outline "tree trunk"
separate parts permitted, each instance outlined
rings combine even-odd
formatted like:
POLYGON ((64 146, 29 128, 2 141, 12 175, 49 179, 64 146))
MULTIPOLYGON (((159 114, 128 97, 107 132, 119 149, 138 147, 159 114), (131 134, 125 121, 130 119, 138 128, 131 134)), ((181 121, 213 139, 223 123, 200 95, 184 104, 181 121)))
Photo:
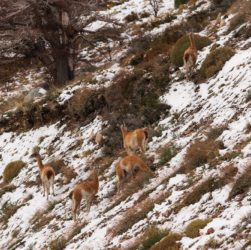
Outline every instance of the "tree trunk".
POLYGON ((72 66, 70 64, 70 58, 66 55, 61 55, 56 58, 56 80, 55 78, 56 84, 64 84, 66 81, 71 80, 74 78, 74 74, 72 66))

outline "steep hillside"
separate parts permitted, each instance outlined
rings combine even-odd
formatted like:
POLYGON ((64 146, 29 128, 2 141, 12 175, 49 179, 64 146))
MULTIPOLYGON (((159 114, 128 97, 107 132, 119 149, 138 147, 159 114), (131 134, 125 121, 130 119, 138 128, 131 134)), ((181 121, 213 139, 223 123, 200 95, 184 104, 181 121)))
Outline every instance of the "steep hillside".
MULTIPOLYGON (((111 43, 111 60, 104 58, 94 62, 96 70, 79 76, 67 85, 60 88, 41 89, 27 96, 35 87, 44 85, 47 76, 41 68, 24 69, 13 76, 6 86, 1 85, 0 118, 0 230, 1 234, 0 249, 104 250, 111 249, 165 250, 170 249, 251 249, 251 74, 250 1, 220 1, 198 0, 174 9, 174 0, 163 0, 156 18, 147 0, 130 0, 110 7, 105 11, 99 12, 101 16, 112 18, 122 26, 121 43, 111 43), (146 153, 142 158, 154 172, 150 176, 136 173, 118 194, 115 166, 126 153, 122 146, 122 137, 119 126, 125 123, 131 129, 148 126, 149 138, 146 153), (69 194, 76 183, 89 177, 94 166, 99 172, 99 190, 89 212, 85 211, 86 203, 82 203, 78 222, 73 221, 69 194), (31 156, 32 149, 38 145, 44 162, 51 163, 56 173, 55 182, 55 196, 50 196, 49 201, 43 195, 37 164, 31 156), (184 34, 194 31, 196 44, 200 48, 195 70, 190 79, 186 80, 184 70, 177 60, 182 60, 183 52, 180 48, 188 41, 184 34), (103 135, 100 143, 94 142, 97 132, 103 135)), ((103 45, 98 43, 90 52, 83 48, 82 56, 95 56, 103 45)), ((109 24, 97 21, 89 25, 89 30, 95 30, 109 24)))

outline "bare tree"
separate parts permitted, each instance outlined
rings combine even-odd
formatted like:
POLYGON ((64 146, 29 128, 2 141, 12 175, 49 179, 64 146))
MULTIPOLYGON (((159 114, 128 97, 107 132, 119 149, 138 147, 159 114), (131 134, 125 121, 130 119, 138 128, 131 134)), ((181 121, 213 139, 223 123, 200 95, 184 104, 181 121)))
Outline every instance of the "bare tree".
POLYGON ((149 0, 149 3, 152 8, 152 10, 154 14, 155 17, 157 17, 160 7, 162 0, 149 0))
POLYGON ((90 0, 1 0, 0 5, 0 52, 1 58, 9 57, 11 52, 13 61, 14 59, 13 53, 18 58, 20 55, 38 58, 47 69, 53 78, 55 83, 61 84, 74 78, 74 71, 78 54, 79 44, 84 42, 89 45, 94 45, 94 39, 99 39, 93 32, 85 29, 90 23, 99 18, 94 11, 99 10, 103 6, 106 1, 90 0))

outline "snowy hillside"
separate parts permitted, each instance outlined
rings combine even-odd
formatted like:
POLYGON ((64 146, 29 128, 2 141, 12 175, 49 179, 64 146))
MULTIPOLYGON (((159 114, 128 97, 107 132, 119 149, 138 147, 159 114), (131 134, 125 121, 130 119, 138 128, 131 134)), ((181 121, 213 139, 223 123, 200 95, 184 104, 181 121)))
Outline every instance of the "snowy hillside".
MULTIPOLYGON (((91 73, 92 82, 87 78, 80 78, 57 90, 53 100, 56 104, 50 123, 37 125, 29 129, 23 127, 19 112, 20 106, 10 108, 0 115, 0 209, 0 249, 35 249, 99 250, 116 249, 182 249, 186 250, 195 249, 251 249, 251 57, 250 20, 230 30, 231 21, 234 17, 234 2, 224 9, 217 10, 212 7, 213 1, 199 0, 174 10, 174 0, 163 0, 156 19, 147 0, 129 0, 100 12, 102 16, 112 18, 125 26, 122 45, 112 44, 112 62, 105 59, 96 63, 97 69, 91 73), (157 89, 160 102, 168 107, 167 112, 162 112, 155 121, 139 119, 149 124, 150 136, 144 160, 154 169, 152 176, 137 177, 125 186, 123 193, 117 193, 115 165, 125 154, 119 129, 120 119, 115 126, 121 145, 113 150, 111 154, 106 154, 105 147, 113 147, 105 144, 109 137, 109 128, 115 122, 111 118, 117 112, 127 112, 122 109, 118 111, 110 105, 107 111, 94 111, 84 122, 72 119, 68 113, 81 109, 67 106, 69 101, 79 94, 98 91, 97 100, 103 93, 106 98, 118 81, 144 63, 145 69, 135 82, 145 79, 147 84, 154 78, 146 69, 157 61, 163 66, 170 56, 171 48, 180 37, 173 41, 175 34, 183 33, 187 26, 193 26, 194 16, 202 18, 201 27, 195 29, 196 35, 210 37, 210 44, 199 50, 195 73, 191 80, 185 80, 183 67, 168 65, 169 74, 165 87, 157 89), (78 224, 73 221, 71 211, 71 201, 68 196, 74 185, 80 181, 88 178, 94 165, 97 169, 99 176, 99 190, 89 213, 85 211, 85 203, 82 202, 78 224), (55 185, 55 196, 50 196, 49 201, 43 196, 41 183, 36 162, 30 156, 35 145, 39 147, 44 162, 52 162, 56 172, 55 185), (224 46, 231 47, 232 54, 223 64, 221 68, 209 77, 196 78, 207 57, 213 50, 224 46), (132 63, 138 54, 136 49, 130 54, 137 38, 148 34, 153 40, 167 31, 168 47, 164 44, 145 50, 140 62, 132 63), (14 178, 8 182, 4 182, 4 171, 7 164, 20 160, 25 164, 14 178), (215 22, 217 15, 221 10, 224 23, 211 32, 209 27, 215 22), (140 16, 143 12, 151 14, 127 22, 126 17, 132 13, 140 16), (104 134, 103 142, 97 144, 91 137, 99 132, 104 134), (158 58, 154 62, 150 56, 157 50, 158 58), (212 14, 207 18, 201 17, 207 12, 212 14), (62 115, 56 113, 62 109, 62 115)), ((37 84, 35 79, 41 80, 44 76, 43 68, 36 71, 25 71, 26 84, 22 85, 19 75, 13 77, 10 83, 11 91, 0 94, 3 103, 17 97, 21 92, 25 93, 37 84)), ((104 26, 105 22, 96 21, 88 27, 94 31, 104 26)), ((45 107, 51 100, 43 93, 39 99, 45 107)), ((95 47, 92 51, 82 50, 81 55, 95 54, 95 47)))

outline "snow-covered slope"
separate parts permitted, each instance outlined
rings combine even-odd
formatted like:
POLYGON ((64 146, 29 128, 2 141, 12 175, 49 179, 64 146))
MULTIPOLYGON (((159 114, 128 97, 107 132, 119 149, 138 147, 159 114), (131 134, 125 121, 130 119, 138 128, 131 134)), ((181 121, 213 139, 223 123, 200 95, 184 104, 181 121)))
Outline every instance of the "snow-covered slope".
MULTIPOLYGON (((172 74, 170 88, 160 97, 161 101, 171 106, 170 115, 161 119, 154 129, 161 130, 161 135, 153 137, 148 146, 146 157, 154 157, 154 163, 159 163, 160 149, 171 145, 177 149, 176 155, 168 162, 159 165, 153 176, 139 189, 127 197, 116 193, 115 165, 120 157, 111 157, 103 164, 102 159, 102 149, 90 139, 92 134, 100 131, 108 123, 99 115, 90 123, 73 129, 60 122, 21 133, 7 132, 0 135, 0 152, 1 156, 0 175, 3 176, 4 166, 13 161, 21 160, 27 164, 11 182, 15 186, 1 194, 0 249, 77 249, 81 250, 134 249, 135 243, 150 224, 180 235, 180 249, 211 249, 214 242, 215 249, 241 249, 250 238, 251 222, 251 189, 243 196, 229 197, 235 182, 251 164, 251 114, 250 101, 247 97, 251 86, 251 49, 246 46, 251 40, 238 43, 235 47, 235 54, 218 73, 208 80, 198 85, 180 78, 180 71, 172 74), (56 174, 55 195, 48 201, 43 197, 41 188, 37 183, 38 170, 34 160, 29 157, 33 147, 39 145, 45 162, 62 159, 76 174, 69 182, 64 181, 65 176, 61 173, 56 174), (100 185, 96 200, 88 213, 81 209, 79 225, 73 222, 71 212, 71 202, 68 196, 69 192, 77 182, 88 177, 94 163, 100 171, 100 185), (223 127, 222 133, 214 139, 225 145, 218 152, 214 165, 207 163, 202 164, 190 172, 180 170, 185 164, 186 152, 196 140, 207 140, 210 129, 223 127), (221 179, 222 183, 211 190, 205 192, 192 204, 183 203, 187 196, 195 192, 197 187, 209 180, 221 178, 230 164, 236 168, 236 175, 226 183, 221 179), (209 219, 207 225, 202 229, 197 237, 188 237, 184 230, 194 219, 209 219), (52 248, 51 242, 58 239, 57 245, 52 248), (228 157, 234 152, 234 157, 228 157), (104 164, 109 166, 103 169, 104 164)), ((107 69, 96 72, 97 85, 87 86, 81 81, 62 90, 57 100, 61 105, 82 87, 101 88, 109 86, 120 68, 118 59, 107 69), (104 81, 99 84, 99 78, 104 81)), ((129 0, 100 14, 111 16, 121 23, 131 11, 137 12, 150 11, 147 1, 129 0)), ((172 9, 174 3, 170 0, 164 0, 160 11, 160 15, 173 10, 178 16, 174 23, 181 21, 187 14, 186 10, 180 13, 172 9)), ((234 39, 234 32, 226 35, 227 24, 218 30, 216 43, 223 45, 234 39)), ((213 44, 199 52, 198 69, 209 52, 213 44)), ((199 8, 208 8, 210 1, 198 1, 199 8)), ((153 35, 160 32, 164 29, 160 27, 153 30, 153 35)), ((89 29, 97 29, 99 24, 95 23, 89 29)), ((129 31, 125 41, 132 39, 129 31)), ((142 22, 151 21, 152 16, 142 22)), ((204 29, 200 34, 206 34, 204 29)), ((249 244, 245 249, 251 249, 249 244)))

